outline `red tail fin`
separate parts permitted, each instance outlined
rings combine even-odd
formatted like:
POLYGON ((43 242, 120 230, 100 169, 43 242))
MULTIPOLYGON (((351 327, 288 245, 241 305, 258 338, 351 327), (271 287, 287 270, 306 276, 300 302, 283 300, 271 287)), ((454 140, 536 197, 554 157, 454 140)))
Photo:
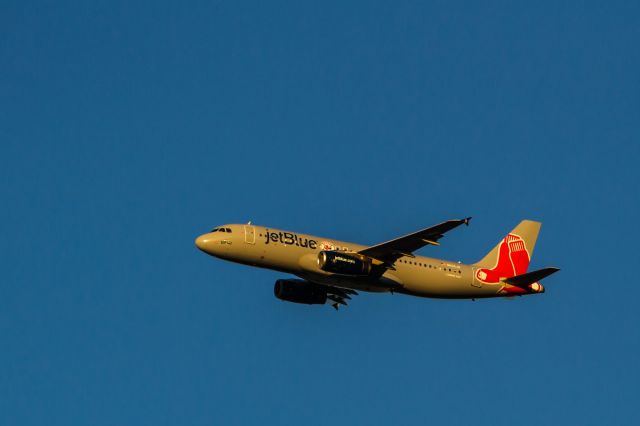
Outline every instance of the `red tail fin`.
POLYGON ((480 281, 486 283, 498 283, 500 279, 507 278, 526 273, 536 241, 540 226, 539 222, 524 220, 510 233, 484 258, 475 265, 480 267, 476 272, 476 278, 480 281))

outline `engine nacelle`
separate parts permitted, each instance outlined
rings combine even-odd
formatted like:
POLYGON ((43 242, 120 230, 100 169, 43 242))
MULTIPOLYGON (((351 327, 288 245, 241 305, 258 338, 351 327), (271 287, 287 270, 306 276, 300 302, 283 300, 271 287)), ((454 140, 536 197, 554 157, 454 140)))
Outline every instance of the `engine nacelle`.
POLYGON ((369 275, 371 272, 371 261, 365 258, 337 251, 321 251, 318 256, 318 267, 324 271, 344 275, 369 275))
POLYGON ((276 280, 274 287, 274 294, 279 299, 291 302, 305 304, 324 304, 327 299, 327 295, 326 288, 303 280, 287 279, 276 280))

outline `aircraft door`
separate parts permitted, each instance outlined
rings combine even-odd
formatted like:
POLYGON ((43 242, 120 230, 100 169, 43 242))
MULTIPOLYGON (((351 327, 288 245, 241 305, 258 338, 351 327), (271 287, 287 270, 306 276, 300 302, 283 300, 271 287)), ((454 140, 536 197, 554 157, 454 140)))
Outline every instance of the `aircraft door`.
POLYGON ((244 225, 245 243, 251 244, 255 244, 255 227, 251 225, 244 225))
POLYGON ((482 283, 477 279, 477 271, 481 268, 472 267, 473 275, 471 285, 478 288, 482 287, 482 283))

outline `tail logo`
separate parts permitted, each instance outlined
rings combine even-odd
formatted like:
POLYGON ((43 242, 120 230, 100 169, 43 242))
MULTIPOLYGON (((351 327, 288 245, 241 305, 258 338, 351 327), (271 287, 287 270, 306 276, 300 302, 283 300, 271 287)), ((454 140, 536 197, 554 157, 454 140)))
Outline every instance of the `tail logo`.
POLYGON ((522 274, 526 272, 530 261, 530 256, 524 240, 519 236, 515 234, 508 234, 501 243, 499 249, 498 258, 495 266, 491 269, 485 268, 478 269, 476 273, 476 278, 483 283, 498 283, 501 278, 507 278, 522 274))

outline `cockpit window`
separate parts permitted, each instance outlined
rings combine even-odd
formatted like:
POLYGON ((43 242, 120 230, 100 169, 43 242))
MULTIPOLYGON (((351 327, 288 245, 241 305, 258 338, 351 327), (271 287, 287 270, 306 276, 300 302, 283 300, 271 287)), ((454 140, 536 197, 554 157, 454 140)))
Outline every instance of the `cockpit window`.
POLYGON ((222 228, 215 228, 210 231, 211 233, 218 232, 225 232, 230 233, 232 232, 230 228, 224 228, 220 227, 222 228))

